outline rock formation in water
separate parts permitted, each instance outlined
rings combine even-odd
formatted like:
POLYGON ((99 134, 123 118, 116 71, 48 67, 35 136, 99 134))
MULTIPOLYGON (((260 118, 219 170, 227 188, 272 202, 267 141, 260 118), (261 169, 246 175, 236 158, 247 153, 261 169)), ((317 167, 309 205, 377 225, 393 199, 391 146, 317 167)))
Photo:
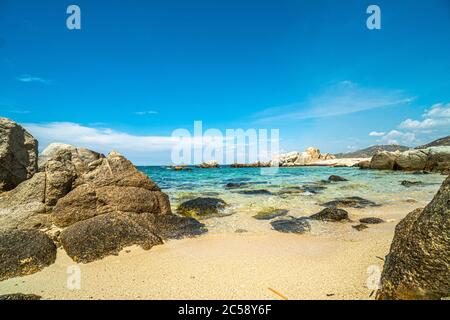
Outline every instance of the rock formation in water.
POLYGON ((38 142, 24 129, 19 125, 11 120, 0 117, 0 192, 13 189, 22 182, 32 177, 38 170, 37 160, 38 150, 38 142))
POLYGON ((386 258, 381 280, 381 287, 377 294, 377 299, 440 299, 450 296, 450 176, 444 182, 432 201, 423 209, 417 209, 410 213, 397 225, 390 251, 386 258))

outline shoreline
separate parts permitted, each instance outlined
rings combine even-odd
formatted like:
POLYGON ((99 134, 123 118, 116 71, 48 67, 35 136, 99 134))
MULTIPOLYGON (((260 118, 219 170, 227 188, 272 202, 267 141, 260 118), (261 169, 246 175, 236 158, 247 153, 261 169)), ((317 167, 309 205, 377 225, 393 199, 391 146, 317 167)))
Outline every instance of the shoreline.
MULTIPOLYGON (((368 268, 373 265, 381 271, 383 266, 382 258, 388 253, 396 225, 410 210, 411 205, 404 204, 400 213, 397 206, 385 207, 383 215, 388 218, 386 223, 372 226, 362 232, 353 230, 350 223, 326 223, 328 228, 345 229, 345 233, 313 234, 285 234, 270 230, 259 230, 240 234, 227 232, 209 233, 198 237, 167 241, 164 245, 156 246, 147 251, 135 246, 125 248, 116 256, 111 256, 86 264, 79 264, 81 272, 81 290, 68 290, 65 285, 68 278, 67 267, 76 265, 62 249, 58 249, 56 262, 38 273, 23 277, 10 279, 0 283, 0 294, 19 293, 30 293, 41 295, 43 299, 80 299, 84 300, 107 299, 250 299, 281 299, 268 288, 272 289, 291 299, 375 299, 367 287, 368 268)), ((360 215, 350 214, 356 219, 360 215)))

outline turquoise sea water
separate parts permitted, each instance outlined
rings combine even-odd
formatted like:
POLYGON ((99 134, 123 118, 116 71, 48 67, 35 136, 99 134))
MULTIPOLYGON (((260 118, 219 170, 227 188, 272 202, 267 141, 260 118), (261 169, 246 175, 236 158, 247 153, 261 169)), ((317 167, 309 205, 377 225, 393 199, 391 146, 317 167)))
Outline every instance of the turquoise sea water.
POLYGON ((381 205, 377 210, 377 214, 382 216, 384 208, 393 208, 407 205, 424 206, 431 200, 439 188, 445 176, 438 174, 417 174, 401 172, 370 170, 362 170, 354 168, 310 167, 279 168, 278 173, 271 175, 261 174, 261 168, 234 168, 224 167, 217 169, 206 169, 194 168, 190 171, 175 171, 167 167, 138 167, 159 185, 161 189, 169 195, 172 207, 174 211, 181 202, 197 197, 217 197, 226 201, 229 205, 230 212, 238 215, 235 220, 240 218, 241 222, 232 227, 237 227, 245 220, 265 208, 288 209, 291 216, 303 216, 315 213, 322 209, 320 204, 340 197, 357 196, 373 201, 381 205), (316 192, 290 193, 279 193, 287 188, 306 187, 313 187, 322 186, 322 190, 311 189, 316 192), (327 183, 320 182, 327 179, 331 175, 338 175, 350 180, 345 182, 327 183), (266 189, 270 194, 251 195, 237 193, 243 190, 257 190, 266 189), (401 185, 402 180, 415 181, 421 181, 422 184, 407 188, 401 185), (228 183, 247 183, 241 189, 228 189, 224 186, 228 183))

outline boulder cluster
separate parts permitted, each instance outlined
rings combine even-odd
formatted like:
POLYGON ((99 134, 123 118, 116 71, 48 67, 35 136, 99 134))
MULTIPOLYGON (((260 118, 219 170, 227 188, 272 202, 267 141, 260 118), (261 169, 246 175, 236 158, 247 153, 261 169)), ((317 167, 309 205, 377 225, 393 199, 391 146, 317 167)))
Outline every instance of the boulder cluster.
MULTIPOLYGON (((63 144, 52 144, 46 148, 38 159, 36 142, 31 152, 28 144, 21 140, 17 142, 13 134, 3 135, 0 145, 2 173, 4 167, 13 168, 22 168, 23 172, 19 174, 12 170, 10 175, 2 174, 1 185, 11 190, 0 194, 0 280, 10 277, 32 273, 54 262, 56 255, 56 246, 61 246, 74 261, 86 263, 120 252, 123 247, 137 244, 147 250, 155 245, 162 244, 164 239, 198 235, 206 231, 203 224, 192 218, 179 216, 172 213, 168 196, 147 176, 135 168, 133 164, 120 154, 112 152, 106 156, 90 150, 63 144), (13 165, 20 160, 20 165, 13 165), (19 143, 14 147, 10 146, 19 143)), ((8 119, 0 119, 1 128, 12 128, 28 141, 36 141, 22 128, 8 119)))
POLYGON ((370 161, 361 162, 358 166, 365 169, 395 170, 410 171, 431 171, 448 172, 450 169, 450 147, 446 146, 439 146, 437 147, 431 147, 424 149, 413 149, 402 152, 394 152, 382 151, 375 154, 370 161))
POLYGON ((320 160, 327 160, 336 158, 331 154, 321 154, 320 150, 316 148, 311 147, 302 152, 292 152, 280 155, 275 158, 272 162, 272 167, 277 165, 281 167, 302 166, 308 165, 320 160))

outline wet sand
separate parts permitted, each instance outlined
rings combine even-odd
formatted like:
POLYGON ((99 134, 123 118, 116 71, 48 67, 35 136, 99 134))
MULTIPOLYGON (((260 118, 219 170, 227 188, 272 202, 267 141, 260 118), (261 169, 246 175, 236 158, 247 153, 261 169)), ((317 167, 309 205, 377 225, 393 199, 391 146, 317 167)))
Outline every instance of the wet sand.
POLYGON ((367 287, 368 267, 374 266, 382 268, 384 256, 388 253, 395 226, 416 204, 403 204, 398 206, 360 210, 350 210, 350 216, 354 221, 363 216, 375 216, 375 210, 389 222, 378 225, 370 225, 369 229, 359 232, 350 227, 358 223, 330 223, 320 222, 313 226, 313 231, 321 226, 327 229, 326 233, 296 235, 279 233, 272 230, 251 230, 245 233, 211 233, 195 238, 169 241, 146 252, 138 247, 131 247, 122 251, 118 256, 111 256, 86 265, 79 265, 81 272, 81 290, 71 290, 67 288, 67 268, 76 264, 59 248, 56 263, 33 275, 8 280, 0 283, 0 294, 13 293, 32 293, 40 295, 46 299, 285 299, 374 299, 370 295, 373 290, 367 287))

